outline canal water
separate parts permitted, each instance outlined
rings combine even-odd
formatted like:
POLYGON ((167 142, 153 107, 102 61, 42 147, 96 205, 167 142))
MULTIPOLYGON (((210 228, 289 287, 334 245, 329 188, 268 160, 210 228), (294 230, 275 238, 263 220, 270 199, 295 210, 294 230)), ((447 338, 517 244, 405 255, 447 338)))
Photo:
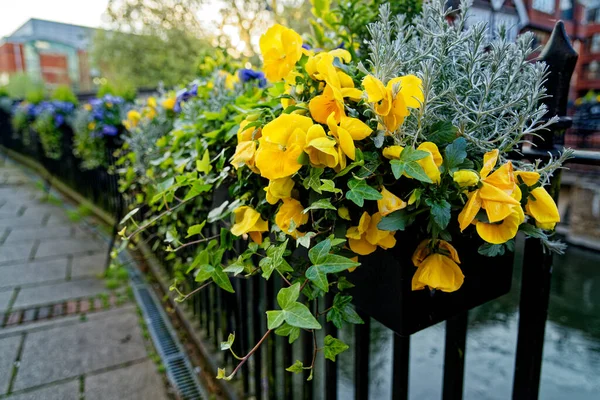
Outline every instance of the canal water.
MULTIPOLYGON (((556 257, 553 272, 553 279, 545 341, 540 392, 540 398, 544 400, 600 400, 600 253, 570 245, 565 255, 556 257)), ((465 400, 502 400, 511 398, 518 325, 519 279, 522 266, 517 262, 511 292, 495 301, 483 305, 469 312, 469 327, 467 341, 465 375, 465 400)), ((411 336, 410 379, 410 399, 441 399, 445 332, 442 323, 411 336)), ((370 389, 370 399, 391 399, 392 346, 392 332, 373 321, 371 330, 370 389)), ((338 364, 342 367, 338 377, 339 399, 353 398, 353 354, 348 352, 339 356, 338 364)), ((352 330, 340 332, 340 337, 348 342, 353 342, 352 330)))

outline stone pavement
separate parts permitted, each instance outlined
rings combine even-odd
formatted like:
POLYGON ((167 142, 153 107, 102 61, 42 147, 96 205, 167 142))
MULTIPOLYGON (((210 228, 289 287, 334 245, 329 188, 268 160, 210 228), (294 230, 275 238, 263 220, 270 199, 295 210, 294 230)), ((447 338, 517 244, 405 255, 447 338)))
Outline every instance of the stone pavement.
POLYGON ((84 399, 88 400, 135 399, 168 399, 163 377, 157 372, 157 366, 148 356, 149 343, 144 337, 135 305, 130 301, 120 306, 101 277, 108 245, 91 230, 70 220, 63 207, 55 202, 42 201, 44 194, 24 171, 9 161, 4 162, 0 153, 0 399, 21 400, 37 399, 52 400, 84 399))

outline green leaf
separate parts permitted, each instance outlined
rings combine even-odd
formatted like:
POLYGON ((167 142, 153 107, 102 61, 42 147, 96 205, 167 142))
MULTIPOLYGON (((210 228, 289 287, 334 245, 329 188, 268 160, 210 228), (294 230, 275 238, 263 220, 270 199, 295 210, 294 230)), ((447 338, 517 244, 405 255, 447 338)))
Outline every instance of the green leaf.
POLYGON ((328 292, 329 286, 328 280, 325 272, 318 267, 320 266, 311 266, 306 270, 305 274, 306 278, 312 282, 319 288, 325 292, 328 292))
POLYGON ((310 249, 308 254, 310 261, 314 264, 319 264, 329 253, 331 249, 331 242, 329 239, 325 239, 310 249))
POLYGON ((295 303, 299 296, 300 292, 300 283, 296 283, 288 287, 280 289, 277 295, 277 301, 281 309, 285 310, 287 308, 291 306, 295 303))
POLYGON ((443 146, 450 143, 456 139, 457 128, 453 126, 450 121, 438 121, 431 126, 429 133, 427 136, 428 141, 435 143, 438 146, 443 146))
POLYGON ((320 264, 313 265, 326 273, 336 273, 341 272, 349 268, 356 267, 360 265, 360 263, 339 255, 330 254, 322 258, 320 264))
POLYGON ((308 177, 304 179, 303 183, 304 189, 311 189, 320 194, 321 193, 320 189, 319 189, 321 185, 320 176, 323 174, 324 170, 323 168, 319 168, 311 167, 310 172, 308 177))
POLYGON ((128 220, 140 210, 139 206, 138 208, 135 208, 128 213, 123 217, 119 223, 119 225, 121 225, 128 220))
POLYGON ((425 151, 420 150, 416 150, 411 147, 407 146, 408 147, 405 147, 400 155, 400 160, 406 162, 404 163, 408 163, 422 159, 430 155, 430 153, 425 151))
POLYGON ((294 373, 302 373, 304 369, 303 363, 301 361, 297 360, 296 360, 294 364, 287 368, 286 367, 286 371, 294 373))
POLYGON ((211 265, 205 264, 200 266, 196 274, 195 279, 196 282, 202 282, 212 277, 213 274, 215 269, 211 265))
POLYGON ((458 169, 459 167, 467 157, 467 151, 466 153, 467 143, 464 138, 460 137, 455 140, 450 144, 446 147, 445 151, 444 164, 447 171, 451 173, 458 169))
POLYGON ((333 323, 338 329, 342 328, 343 321, 354 324, 363 324, 364 322, 356 312, 351 304, 352 296, 344 296, 339 293, 335 295, 333 307, 327 314, 327 321, 333 323))
POLYGON ((188 238, 192 236, 197 234, 201 234, 201 232, 204 227, 206 223, 206 221, 204 221, 200 224, 197 224, 192 226, 188 228, 186 238, 188 238))
POLYGON ((393 175, 394 175, 395 179, 400 179, 400 177, 404 174, 405 168, 405 164, 403 161, 397 160, 391 160, 390 163, 393 175))
POLYGON ((284 310, 285 314, 285 320, 289 325, 297 327, 303 329, 321 329, 321 325, 319 323, 306 306, 297 302, 284 310))
POLYGON ((345 276, 341 276, 338 278, 338 282, 337 284, 338 290, 342 291, 350 288, 354 287, 356 286, 349 281, 347 279, 345 276))
POLYGON ((447 227, 451 217, 451 204, 444 199, 434 201, 430 199, 426 199, 425 202, 430 208, 430 212, 431 216, 440 229, 443 230, 447 227))
POLYGON ((214 271, 212 275, 213 280, 218 286, 227 291, 231 293, 235 292, 232 286, 229 278, 227 274, 223 270, 223 269, 220 265, 214 266, 214 271))
POLYGON ((335 187, 335 183, 333 180, 321 179, 321 185, 319 188, 320 192, 319 193, 324 191, 327 192, 338 193, 342 193, 341 189, 335 187))
POLYGON ((218 372, 216 378, 217 379, 221 379, 228 380, 226 376, 226 374, 225 369, 221 368, 218 368, 218 372))
POLYGON ((285 315, 284 311, 280 310, 269 310, 271 311, 266 311, 267 317, 267 326, 270 330, 278 328, 284 321, 285 319, 285 315))
POLYGON ((325 358, 335 362, 336 360, 336 356, 341 353, 349 349, 349 346, 340 340, 331 336, 330 334, 325 337, 324 344, 325 344, 324 351, 325 358))
POLYGON ((408 176, 423 182, 428 183, 434 183, 425 172, 421 165, 414 161, 412 161, 405 164, 404 171, 408 176))
POLYGON ((395 211, 381 219, 377 226, 378 229, 388 231, 396 231, 398 230, 403 231, 406 227, 408 220, 407 212, 403 209, 395 211))
POLYGON ((286 323, 285 323, 275 330, 275 334, 279 335, 280 336, 288 336, 288 342, 291 344, 296 340, 299 338, 300 333, 300 329, 296 327, 294 327, 286 323))
POLYGON ((204 153, 202 159, 200 160, 196 160, 196 170, 205 174, 207 174, 212 170, 212 166, 210 164, 210 156, 208 148, 204 153))
POLYGON ((375 189, 369 186, 364 180, 360 180, 352 178, 348 182, 348 186, 350 190, 346 194, 346 198, 352 201, 360 207, 364 206, 364 200, 378 200, 382 198, 382 195, 375 189))
POLYGON ((308 249, 310 246, 310 242, 312 238, 316 236, 316 232, 306 232, 302 237, 298 237, 298 239, 296 239, 296 243, 297 247, 301 245, 302 246, 308 249))
POLYGON ((478 249, 478 253, 485 256, 489 257, 493 257, 506 254, 505 253, 505 248, 504 244, 499 244, 483 243, 478 249))
POLYGON ((224 268, 223 272, 229 273, 233 273, 235 277, 236 276, 241 273, 245 271, 245 266, 242 262, 238 260, 224 268))
POLYGON ((221 350, 229 350, 232 346, 234 342, 235 338, 235 334, 234 333, 230 333, 228 337, 228 340, 224 342, 221 342, 220 347, 221 350))
POLYGON ((187 193, 183 200, 184 201, 188 200, 197 196, 202 193, 209 191, 212 187, 212 185, 208 184, 204 184, 200 181, 196 181, 187 193))
POLYGON ((325 198, 318 200, 314 202, 308 207, 303 210, 302 213, 305 214, 309 211, 315 209, 324 209, 337 210, 337 208, 331 204, 331 199, 325 198))

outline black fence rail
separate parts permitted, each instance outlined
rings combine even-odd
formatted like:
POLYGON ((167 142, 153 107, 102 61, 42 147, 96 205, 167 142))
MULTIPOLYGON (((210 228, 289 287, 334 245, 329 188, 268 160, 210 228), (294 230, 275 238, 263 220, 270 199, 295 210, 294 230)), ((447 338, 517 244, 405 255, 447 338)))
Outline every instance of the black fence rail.
MULTIPOLYGON (((322 343, 326 335, 338 337, 350 344, 350 350, 339 355, 336 363, 318 360, 312 381, 306 382, 307 376, 289 374, 284 368, 293 364, 295 360, 310 360, 313 356, 313 342, 315 338, 311 332, 302 331, 299 339, 290 346, 286 338, 271 335, 242 368, 233 383, 241 398, 270 399, 374 399, 372 372, 381 366, 381 360, 374 358, 375 346, 383 346, 391 361, 389 394, 393 400, 409 398, 409 382, 410 328, 390 329, 375 321, 366 301, 358 308, 365 324, 339 330, 325 321, 325 314, 318 316, 325 329, 316 333, 317 340, 322 343), (378 339, 382 337, 392 338, 390 342, 378 339)), ((218 365, 230 371, 238 364, 229 352, 219 352, 220 342, 226 341, 232 331, 236 336, 233 348, 237 354, 247 354, 267 330, 265 312, 275 308, 276 294, 284 284, 279 276, 273 275, 268 281, 241 277, 232 278, 235 293, 228 293, 211 284, 188 300, 200 335, 218 365)), ((536 399, 538 395, 553 257, 544 252, 540 240, 526 239, 524 256, 521 280, 520 312, 513 390, 513 399, 536 399)), ((110 173, 110 166, 84 172, 72 151, 72 132, 68 129, 63 130, 63 153, 60 160, 51 160, 44 156, 36 134, 31 131, 14 135, 7 121, 9 117, 0 111, 1 144, 5 147, 35 159, 42 163, 50 173, 48 180, 57 177, 115 216, 118 221, 122 215, 124 200, 118 193, 116 176, 110 173), (30 140, 23 141, 24 133, 30 140)), ((565 114, 569 83, 577 57, 567 38, 563 25, 559 21, 541 57, 549 64, 548 91, 552 97, 546 100, 551 115, 559 115, 560 119, 547 134, 544 141, 537 141, 537 149, 524 149, 518 157, 530 159, 545 158, 558 153, 562 148, 560 139, 572 122, 565 114)), ((468 309, 473 305, 431 319, 429 325, 445 319, 445 350, 442 395, 443 399, 461 399, 463 395, 468 309)), ((585 164, 600 165, 600 155, 588 152, 576 152, 571 162, 585 164)), ((334 304, 331 293, 322 304, 312 302, 313 312, 326 310, 334 304)), ((560 184, 560 176, 556 175, 549 190, 556 200, 560 184)), ((512 279, 512 257, 500 259, 506 265, 509 286, 512 279)), ((220 225, 205 226, 207 237, 219 233, 220 225)), ((150 227, 143 238, 149 241, 158 234, 155 227, 150 227)), ((107 159, 114 165, 113 153, 117 143, 107 147, 107 159)), ((187 277, 188 291, 200 288, 192 277, 187 277)), ((160 246, 154 250, 158 260, 168 255, 160 246)), ((395 316, 398 320, 409 317, 403 312, 397 312, 395 316)), ((190 258, 194 256, 192 250, 184 249, 190 258)), ((385 321, 385 325, 395 327, 395 322, 385 321)), ((224 260, 233 258, 235 254, 226 254, 224 260)), ((242 250, 242 241, 236 243, 237 249, 242 250)), ((171 277, 176 271, 166 270, 171 277)))

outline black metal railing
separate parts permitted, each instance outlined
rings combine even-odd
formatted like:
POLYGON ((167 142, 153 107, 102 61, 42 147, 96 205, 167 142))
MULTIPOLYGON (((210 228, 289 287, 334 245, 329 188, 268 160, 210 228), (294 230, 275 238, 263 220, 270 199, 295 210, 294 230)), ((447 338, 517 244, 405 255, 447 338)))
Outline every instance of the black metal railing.
MULTIPOLYGON (((341 330, 326 322, 324 314, 319 317, 325 329, 316 334, 320 343, 326 334, 342 338, 352 346, 349 351, 338 356, 338 362, 318 361, 313 381, 305 382, 306 376, 293 375, 283 370, 297 359, 310 360, 313 355, 313 334, 302 330, 300 338, 291 346, 286 343, 287 338, 272 335, 249 360, 232 383, 242 398, 271 399, 304 399, 323 398, 327 400, 342 398, 369 399, 373 383, 371 375, 373 364, 372 337, 383 332, 392 337, 391 397, 396 400, 409 398, 409 380, 410 336, 402 336, 376 324, 362 311, 365 324, 341 330)), ((211 285, 188 300, 197 325, 197 332, 211 352, 205 354, 230 371, 237 364, 230 353, 218 351, 220 342, 225 341, 232 331, 236 334, 234 349, 237 354, 247 354, 267 329, 265 311, 275 308, 275 295, 284 284, 279 276, 274 275, 267 281, 260 279, 232 278, 235 293, 229 293, 211 285)), ((527 239, 523 261, 527 268, 522 268, 518 342, 516 351, 513 399, 536 399, 538 394, 553 258, 543 250, 539 239, 527 239)), ((59 161, 48 159, 44 156, 34 131, 25 133, 31 136, 26 146, 20 138, 14 138, 5 120, 8 116, 0 114, 0 132, 3 146, 38 160, 48 171, 112 214, 119 220, 123 209, 123 198, 118 195, 116 177, 105 167, 83 172, 71 148, 72 132, 63 130, 63 154, 59 161)), ((542 141, 536 140, 537 149, 523 149, 520 157, 528 159, 542 158, 557 154, 561 136, 571 123, 565 112, 569 83, 577 57, 567 38, 563 25, 559 21, 541 58, 549 64, 548 93, 553 96, 546 101, 551 114, 561 116, 542 141)), ((462 399, 463 391, 468 312, 464 311, 447 319, 445 330, 445 352, 442 391, 444 399, 462 399)), ((600 165, 600 155, 579 150, 569 162, 585 164, 600 165)), ((560 177, 557 173, 551 185, 551 192, 557 200, 560 177)), ((325 297, 325 304, 312 304, 323 311, 332 305, 333 296, 325 297)), ((207 237, 219 233, 220 225, 205 226, 207 237)), ((150 240, 158 233, 152 225, 145 233, 145 239, 150 240)), ((199 288, 192 276, 186 281, 189 291, 199 288)), ((159 260, 170 255, 159 247, 154 253, 159 260)), ((107 148, 107 158, 114 166, 113 149, 107 148)), ((183 249, 181 254, 193 257, 193 250, 183 249)), ((233 258, 234 254, 226 254, 224 259, 233 258)), ((238 251, 244 245, 237 241, 238 251)), ((173 276, 174 271, 168 268, 167 273, 173 276)))

